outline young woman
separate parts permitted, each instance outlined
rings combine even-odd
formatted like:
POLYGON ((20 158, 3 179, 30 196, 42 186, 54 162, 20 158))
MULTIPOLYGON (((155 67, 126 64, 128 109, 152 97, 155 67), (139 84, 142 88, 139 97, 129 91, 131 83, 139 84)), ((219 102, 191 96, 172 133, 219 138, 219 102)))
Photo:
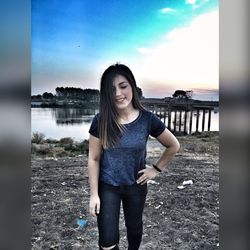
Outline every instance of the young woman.
POLYGON ((139 250, 143 231, 142 215, 146 198, 147 190, 147 181, 154 178, 167 166, 169 162, 179 150, 179 143, 173 134, 169 131, 161 120, 157 116, 150 112, 145 110, 140 103, 137 92, 136 81, 131 71, 127 66, 120 64, 115 64, 106 69, 101 78, 100 93, 100 112, 94 118, 90 128, 88 170, 90 189, 90 199, 89 206, 90 212, 93 216, 97 216, 97 221, 99 233, 99 243, 100 249, 119 249, 118 245, 119 241, 119 223, 120 205, 122 202, 126 228, 127 228, 128 250, 139 250), (146 148, 147 140, 149 135, 153 136, 162 144, 166 147, 165 151, 157 162, 151 166, 146 165, 146 148))

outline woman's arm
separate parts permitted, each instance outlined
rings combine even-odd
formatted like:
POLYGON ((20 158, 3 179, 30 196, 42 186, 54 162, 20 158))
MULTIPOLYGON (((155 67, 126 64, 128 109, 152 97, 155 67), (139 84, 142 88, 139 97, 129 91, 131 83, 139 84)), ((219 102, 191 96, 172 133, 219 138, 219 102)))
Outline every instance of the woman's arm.
POLYGON ((102 146, 100 141, 101 140, 97 138, 91 135, 90 134, 89 142, 89 146, 88 167, 88 173, 90 189, 90 198, 89 207, 90 213, 94 216, 99 213, 100 207, 100 201, 98 193, 98 183, 99 179, 100 163, 101 154, 102 150, 102 146))
MULTIPOLYGON (((156 139, 163 145, 166 147, 165 151, 164 151, 159 160, 155 163, 156 167, 162 171, 166 168, 168 164, 179 150, 180 146, 178 141, 174 135, 166 128, 156 139)), ((137 181, 137 183, 142 185, 146 183, 147 181, 156 177, 159 173, 155 168, 151 167, 148 167, 138 172, 143 173, 137 181)))
POLYGON ((168 164, 179 150, 180 149, 180 145, 178 141, 174 135, 167 129, 165 129, 163 133, 158 136, 157 139, 162 145, 166 147, 165 151, 163 153, 160 158, 155 164, 160 170, 162 170, 166 168, 168 164))

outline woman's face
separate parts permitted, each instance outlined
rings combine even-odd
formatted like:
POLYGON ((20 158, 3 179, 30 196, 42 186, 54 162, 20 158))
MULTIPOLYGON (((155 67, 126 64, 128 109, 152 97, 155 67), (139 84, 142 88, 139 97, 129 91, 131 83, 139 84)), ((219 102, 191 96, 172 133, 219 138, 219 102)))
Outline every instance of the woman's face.
POLYGON ((113 90, 116 107, 118 109, 125 109, 131 106, 132 104, 133 93, 132 88, 130 84, 124 76, 120 75, 118 75, 118 76, 114 78, 113 85, 113 90))

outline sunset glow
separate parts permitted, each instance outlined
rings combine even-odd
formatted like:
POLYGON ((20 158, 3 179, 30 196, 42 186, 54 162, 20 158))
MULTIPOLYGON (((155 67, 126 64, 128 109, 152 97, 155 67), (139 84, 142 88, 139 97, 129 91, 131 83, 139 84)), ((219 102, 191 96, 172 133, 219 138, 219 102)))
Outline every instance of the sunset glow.
POLYGON ((45 91, 55 93, 55 88, 59 86, 71 86, 85 88, 99 88, 99 82, 102 71, 111 64, 118 62, 126 64, 130 67, 134 74, 138 84, 142 88, 144 97, 164 97, 170 95, 176 89, 195 90, 206 93, 208 99, 218 99, 219 79, 218 81, 219 61, 219 28, 218 0, 205 0, 189 1, 181 0, 165 2, 145 1, 110 1, 109 3, 97 0, 89 1, 52 1, 43 1, 33 0, 32 5, 32 94, 41 94, 45 91))

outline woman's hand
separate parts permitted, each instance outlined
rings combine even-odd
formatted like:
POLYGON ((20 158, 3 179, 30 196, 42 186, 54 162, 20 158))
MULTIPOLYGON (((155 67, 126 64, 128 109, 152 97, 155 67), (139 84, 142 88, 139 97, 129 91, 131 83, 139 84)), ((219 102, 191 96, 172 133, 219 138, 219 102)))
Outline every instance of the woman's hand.
POLYGON ((90 214, 93 216, 97 216, 98 213, 99 215, 100 209, 100 199, 98 195, 91 195, 90 197, 89 208, 90 214))
POLYGON ((136 180, 137 184, 143 185, 149 181, 149 180, 154 178, 160 173, 152 167, 151 167, 147 165, 146 164, 146 168, 142 170, 141 170, 137 173, 142 175, 136 180))

